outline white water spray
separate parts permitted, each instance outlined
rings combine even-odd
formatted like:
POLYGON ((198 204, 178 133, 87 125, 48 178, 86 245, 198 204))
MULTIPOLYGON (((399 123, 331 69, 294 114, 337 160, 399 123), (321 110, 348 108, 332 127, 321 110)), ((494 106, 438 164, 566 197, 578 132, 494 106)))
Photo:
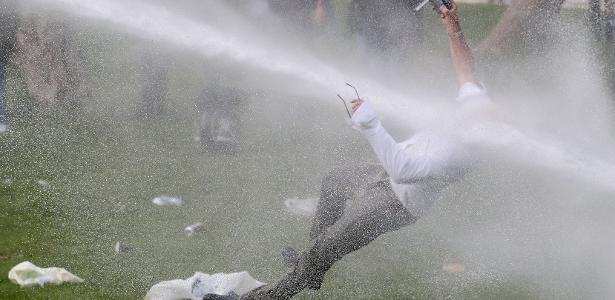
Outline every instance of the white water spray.
MULTIPOLYGON (((123 2, 111 0, 106 1, 88 0, 47 0, 49 1, 34 1, 49 8, 51 4, 57 9, 76 15, 111 23, 130 33, 198 51, 206 57, 225 56, 237 63, 247 64, 269 72, 287 75, 299 79, 302 83, 319 87, 321 95, 327 93, 333 100, 336 91, 344 89, 343 84, 347 79, 344 72, 333 68, 312 56, 292 54, 279 45, 273 46, 260 44, 234 32, 224 32, 206 24, 194 21, 157 6, 137 1, 123 2)), ((587 156, 570 146, 544 142, 539 138, 526 135, 512 127, 501 123, 479 124, 462 133, 466 140, 508 154, 519 162, 548 168, 557 172, 569 174, 587 183, 593 184, 615 191, 615 164, 587 156)), ((376 95, 380 101, 374 100, 374 105, 389 118, 414 129, 427 126, 441 116, 443 111, 450 111, 450 107, 430 105, 423 102, 411 101, 400 94, 386 89, 372 80, 353 78, 354 83, 361 86, 362 92, 368 95, 376 95)), ((338 104, 335 99, 330 102, 338 104)))

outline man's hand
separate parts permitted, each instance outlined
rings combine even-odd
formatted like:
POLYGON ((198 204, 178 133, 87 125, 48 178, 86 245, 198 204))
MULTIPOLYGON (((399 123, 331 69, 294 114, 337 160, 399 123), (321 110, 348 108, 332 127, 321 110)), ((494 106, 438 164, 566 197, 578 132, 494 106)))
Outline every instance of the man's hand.
POLYGON ((452 16, 456 17, 457 13, 457 7, 456 3, 452 0, 449 0, 451 4, 451 8, 450 9, 448 8, 444 5, 440 6, 437 10, 438 10, 442 18, 448 18, 452 16))
POLYGON ((442 18, 443 24, 449 35, 449 36, 453 37, 456 35, 460 35, 462 32, 457 11, 457 5, 454 0, 450 0, 451 5, 450 9, 443 5, 437 9, 442 18))
POLYGON ((351 103, 352 104, 351 106, 352 114, 354 114, 357 110, 364 102, 364 100, 360 99, 354 99, 356 100, 352 100, 351 103))

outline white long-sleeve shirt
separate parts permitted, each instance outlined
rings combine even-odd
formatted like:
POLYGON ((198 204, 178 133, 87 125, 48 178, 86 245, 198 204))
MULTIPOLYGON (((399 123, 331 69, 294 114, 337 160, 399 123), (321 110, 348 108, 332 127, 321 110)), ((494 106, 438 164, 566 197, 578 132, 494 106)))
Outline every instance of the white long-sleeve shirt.
MULTIPOLYGON (((408 140, 401 143, 395 141, 382 125, 376 114, 371 108, 368 102, 364 102, 353 115, 352 120, 353 126, 362 132, 372 147, 377 157, 388 174, 392 184, 392 188, 398 198, 411 214, 417 217, 424 215, 440 192, 448 185, 461 178, 475 161, 469 149, 456 137, 441 131, 435 131, 425 130, 417 133, 408 140)), ((461 86, 457 100, 464 105, 472 105, 490 102, 485 89, 473 83, 467 83, 461 86)))

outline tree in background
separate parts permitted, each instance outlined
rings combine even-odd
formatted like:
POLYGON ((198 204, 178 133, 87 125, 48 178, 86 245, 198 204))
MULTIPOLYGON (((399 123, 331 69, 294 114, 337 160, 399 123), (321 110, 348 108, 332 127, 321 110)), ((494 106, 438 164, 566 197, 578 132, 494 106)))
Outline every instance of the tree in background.
POLYGON ((144 42, 140 52, 141 56, 140 79, 142 82, 142 102, 138 114, 145 117, 158 117, 163 114, 166 108, 166 104, 168 88, 169 56, 162 50, 162 46, 154 42, 144 42))
POLYGON ((560 12, 565 0, 514 0, 504 13, 497 25, 479 45, 477 50, 480 55, 487 55, 499 52, 510 47, 512 42, 519 37, 536 38, 542 34, 548 28, 549 24, 560 12))
POLYGON ((72 46, 67 36, 67 25, 44 16, 33 14, 26 14, 22 16, 17 35, 17 50, 16 63, 26 82, 29 94, 40 104, 47 105, 59 104, 73 106, 77 106, 79 102, 89 94, 83 78, 82 61, 78 54, 78 49, 72 46))
POLYGON ((17 23, 17 19, 15 5, 14 1, 3 1, 0 5, 0 133, 6 132, 8 129, 8 115, 6 105, 6 68, 14 48, 17 23))

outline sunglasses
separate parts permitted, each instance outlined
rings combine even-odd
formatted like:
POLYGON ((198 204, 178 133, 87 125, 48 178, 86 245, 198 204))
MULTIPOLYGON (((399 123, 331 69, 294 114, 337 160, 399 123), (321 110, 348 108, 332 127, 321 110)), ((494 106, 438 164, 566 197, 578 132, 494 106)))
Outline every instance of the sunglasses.
MULTIPOLYGON (((337 96, 343 103, 349 117, 350 118, 352 118, 352 116, 349 109, 346 101, 339 95, 341 94, 337 94, 337 96)), ((348 83, 345 84, 350 87, 355 91, 357 98, 357 99, 361 99, 359 95, 358 90, 352 84, 348 83)))

